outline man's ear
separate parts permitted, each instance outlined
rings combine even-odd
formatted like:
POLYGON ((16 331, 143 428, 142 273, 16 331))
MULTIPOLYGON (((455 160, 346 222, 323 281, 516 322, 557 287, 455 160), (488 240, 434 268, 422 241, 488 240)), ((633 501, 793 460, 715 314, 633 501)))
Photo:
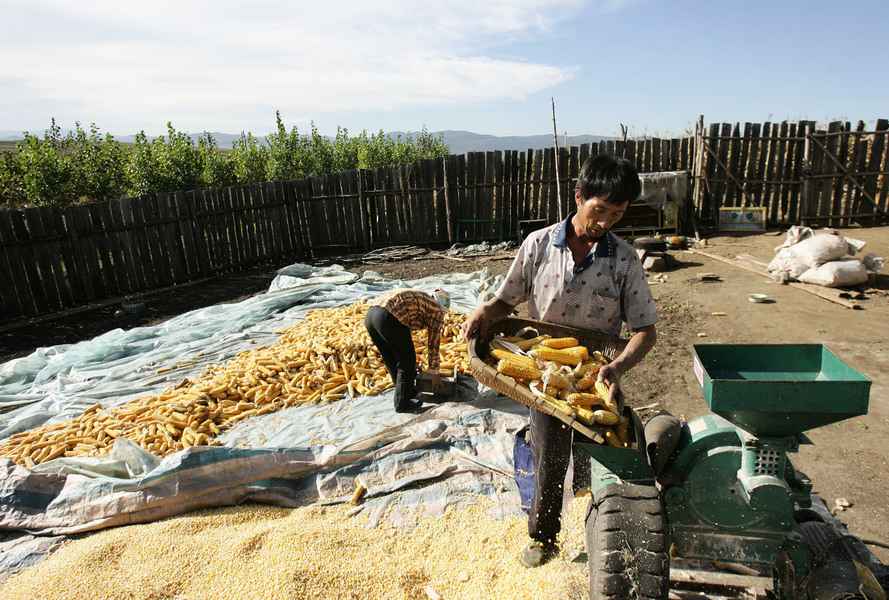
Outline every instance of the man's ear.
POLYGON ((575 202, 578 209, 582 206, 583 202, 583 201, 580 190, 576 189, 575 192, 575 202))

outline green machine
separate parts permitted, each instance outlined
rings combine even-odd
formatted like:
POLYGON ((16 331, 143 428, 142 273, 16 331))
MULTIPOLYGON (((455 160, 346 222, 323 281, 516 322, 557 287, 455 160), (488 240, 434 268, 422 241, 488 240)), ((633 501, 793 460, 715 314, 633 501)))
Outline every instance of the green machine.
POLYGON ((810 443, 804 431, 867 413, 870 381, 847 365, 823 345, 731 345, 709 344, 694 346, 694 371, 712 413, 680 425, 676 419, 673 435, 660 440, 645 439, 657 417, 644 427, 631 409, 624 409, 634 424, 635 448, 623 449, 580 443, 578 450, 591 456, 592 498, 586 524, 591 598, 667 598, 670 558, 737 564, 773 577, 772 596, 781 599, 843 600, 856 598, 874 600, 862 590, 873 589, 876 582, 869 569, 864 575, 846 541, 812 509, 811 482, 793 466, 787 455, 810 443))

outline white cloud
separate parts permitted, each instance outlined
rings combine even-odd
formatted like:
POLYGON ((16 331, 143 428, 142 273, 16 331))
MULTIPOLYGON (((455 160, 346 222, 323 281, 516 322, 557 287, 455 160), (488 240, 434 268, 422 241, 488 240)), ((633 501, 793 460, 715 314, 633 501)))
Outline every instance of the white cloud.
MULTIPOLYGON (((179 129, 266 130, 276 107, 291 121, 332 112, 392 110, 520 98, 571 79, 574 73, 562 56, 540 63, 497 57, 496 50, 512 42, 549 34, 559 22, 576 14, 580 0, 466 0, 438 3, 387 0, 376 2, 287 2, 283 0, 194 2, 62 2, 33 0, 4 7, 4 35, 0 37, 0 76, 4 89, 0 109, 0 130, 45 124, 53 114, 62 121, 95 121, 105 129, 122 132, 144 127, 156 131, 170 118, 179 129)), ((606 9, 623 0, 603 0, 606 9)))

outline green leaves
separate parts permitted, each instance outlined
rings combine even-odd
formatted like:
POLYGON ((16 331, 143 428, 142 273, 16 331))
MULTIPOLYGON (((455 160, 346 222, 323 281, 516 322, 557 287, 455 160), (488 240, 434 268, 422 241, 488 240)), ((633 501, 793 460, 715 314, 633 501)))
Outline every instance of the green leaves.
POLYGON ((121 144, 109 134, 102 135, 94 123, 86 131, 76 122, 74 130, 64 135, 54 118, 42 138, 26 132, 14 151, 0 153, 0 206, 43 205, 63 206, 78 202, 192 189, 200 187, 223 187, 243 183, 297 179, 359 168, 368 169, 411 163, 417 160, 446 156, 449 150, 440 137, 430 134, 425 127, 414 137, 390 137, 381 130, 371 136, 365 131, 351 137, 346 129, 340 127, 332 140, 320 134, 313 122, 305 135, 294 126, 288 131, 280 114, 276 112, 276 131, 263 139, 244 132, 230 150, 220 149, 211 134, 204 133, 194 142, 190 136, 167 123, 167 135, 152 139, 140 131, 132 145, 121 144))

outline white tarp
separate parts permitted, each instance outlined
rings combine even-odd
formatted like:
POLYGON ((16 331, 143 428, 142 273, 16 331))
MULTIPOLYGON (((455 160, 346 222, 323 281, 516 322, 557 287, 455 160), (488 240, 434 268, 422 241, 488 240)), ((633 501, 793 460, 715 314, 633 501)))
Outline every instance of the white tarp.
MULTIPOLYGON (((459 381, 457 401, 435 406, 418 415, 395 414, 391 394, 288 409, 242 422, 220 436, 224 446, 188 449, 159 459, 127 440, 118 440, 107 458, 59 458, 29 470, 0 458, 0 530, 18 532, 0 540, 0 568, 11 570, 29 564, 54 547, 60 536, 124 524, 150 521, 200 508, 252 501, 297 506, 312 502, 342 502, 350 496, 358 478, 369 489, 367 503, 358 510, 371 511, 372 523, 383 516, 407 524, 422 514, 433 514, 476 494, 499 496, 503 512, 520 511, 512 470, 513 433, 526 422, 527 409, 491 393, 479 395, 476 382, 468 377, 459 381)), ((443 288, 450 293, 453 310, 468 311, 498 283, 484 272, 437 276, 409 282, 388 280, 370 271, 359 277, 337 266, 318 269, 299 264, 280 271, 267 292, 238 303, 222 304, 187 313, 156 326, 114 331, 81 343, 39 349, 31 355, 0 366, 0 404, 9 411, 0 416, 0 438, 46 423, 71 418, 96 401, 108 408, 199 375, 208 364, 226 361, 242 350, 276 341, 276 331, 294 322, 311 309, 349 304, 396 287, 443 288)))

